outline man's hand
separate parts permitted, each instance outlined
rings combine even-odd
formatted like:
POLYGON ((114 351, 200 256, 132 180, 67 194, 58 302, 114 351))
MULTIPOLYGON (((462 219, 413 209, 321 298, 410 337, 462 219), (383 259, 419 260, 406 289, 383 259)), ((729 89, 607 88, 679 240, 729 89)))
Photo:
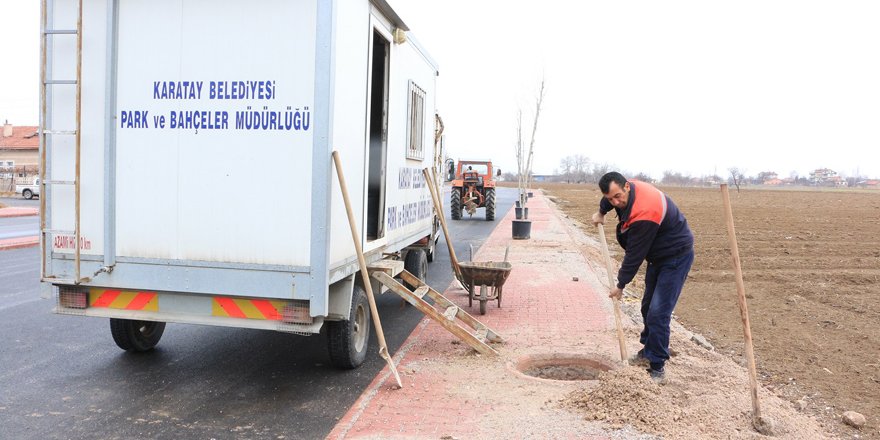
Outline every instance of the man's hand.
POLYGON ((596 226, 600 224, 604 224, 605 218, 606 217, 599 212, 597 212, 593 214, 592 218, 592 222, 594 226, 596 226))
POLYGON ((622 299, 623 289, 619 288, 615 285, 611 290, 609 294, 609 298, 620 300, 622 299))

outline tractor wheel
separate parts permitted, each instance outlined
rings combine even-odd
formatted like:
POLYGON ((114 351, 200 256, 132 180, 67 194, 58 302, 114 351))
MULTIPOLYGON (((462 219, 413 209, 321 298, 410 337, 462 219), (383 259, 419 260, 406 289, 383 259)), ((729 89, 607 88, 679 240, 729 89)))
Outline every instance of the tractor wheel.
POLYGON ((485 202, 486 216, 486 221, 493 221, 495 218, 495 204, 496 198, 495 193, 495 189, 491 188, 486 190, 486 198, 485 202))
POLYGON ((335 367, 345 369, 354 369, 361 365, 365 360, 369 345, 369 340, 371 317, 368 300, 364 289, 355 283, 352 295, 352 300, 349 319, 342 321, 331 321, 327 323, 328 348, 331 362, 335 367))
POLYGON ((462 212, 461 191, 457 188, 452 187, 450 207, 451 211, 451 218, 454 220, 460 220, 462 216, 462 212))

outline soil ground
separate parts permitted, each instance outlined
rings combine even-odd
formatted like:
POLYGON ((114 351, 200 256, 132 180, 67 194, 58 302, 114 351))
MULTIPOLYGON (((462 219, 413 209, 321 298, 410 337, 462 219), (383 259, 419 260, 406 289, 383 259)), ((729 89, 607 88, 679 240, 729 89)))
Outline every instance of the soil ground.
MULTIPOLYGON (((813 190, 765 190, 732 188, 730 194, 756 353, 759 381, 770 391, 791 402, 806 414, 816 416, 833 436, 880 438, 880 273, 880 191, 813 190), (856 411, 866 416, 867 425, 858 430, 842 423, 843 411, 856 411)), ((744 366, 743 336, 720 189, 661 187, 684 212, 695 235, 696 259, 676 310, 676 318, 690 330, 706 336, 718 351, 744 366)), ((590 236, 597 237, 594 227, 586 224, 602 196, 593 184, 537 184, 590 236)), ((641 274, 627 289, 627 295, 641 297, 641 274)), ((623 251, 609 238, 612 256, 619 262, 623 251)), ((614 218, 605 225, 607 235, 613 238, 614 218)))

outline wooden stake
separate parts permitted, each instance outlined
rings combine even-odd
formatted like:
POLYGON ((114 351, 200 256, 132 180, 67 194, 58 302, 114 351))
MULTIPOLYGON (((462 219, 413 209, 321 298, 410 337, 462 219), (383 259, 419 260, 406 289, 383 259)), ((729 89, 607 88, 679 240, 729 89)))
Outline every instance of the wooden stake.
POLYGON ((402 383, 393 360, 388 351, 380 319, 374 297, 367 267, 360 241, 360 236, 357 229, 353 212, 351 205, 339 155, 337 151, 333 151, 332 156, 335 165, 340 186, 349 222, 352 238, 356 251, 363 284, 366 291, 372 316, 373 323, 377 333, 377 338, 380 346, 379 353, 387 362, 396 380, 398 387, 402 388, 402 383))
POLYGON ((757 392, 756 364, 754 354, 748 309, 740 261, 728 188, 727 184, 721 184, 721 190, 725 213, 731 253, 732 262, 734 270, 738 300, 742 320, 745 343, 745 350, 748 362, 753 415, 753 420, 761 420, 761 415, 757 392))
MULTIPOLYGON (((619 302, 618 298, 613 298, 613 302, 616 328, 620 351, 621 361, 626 365, 629 357, 622 326, 622 320, 619 302)), ((603 256, 605 260, 609 283, 609 289, 613 289, 616 285, 614 274, 614 269, 609 252, 603 224, 597 224, 601 241, 603 256)))

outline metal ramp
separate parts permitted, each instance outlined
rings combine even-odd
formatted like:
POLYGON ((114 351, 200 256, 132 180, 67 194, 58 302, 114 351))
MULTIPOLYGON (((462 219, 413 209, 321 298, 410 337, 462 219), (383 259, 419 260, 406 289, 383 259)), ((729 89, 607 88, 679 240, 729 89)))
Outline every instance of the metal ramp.
POLYGON ((371 276, 378 281, 400 296, 427 316, 437 322, 454 335, 482 354, 489 355, 498 355, 497 351, 487 344, 491 342, 503 342, 502 337, 488 327, 477 320, 441 294, 404 269, 399 275, 409 286, 416 286, 415 290, 411 290, 392 277, 388 272, 379 268, 371 268, 371 276), (423 298, 427 297, 433 300, 434 304, 430 304, 423 298), (471 331, 464 326, 470 327, 471 331))

